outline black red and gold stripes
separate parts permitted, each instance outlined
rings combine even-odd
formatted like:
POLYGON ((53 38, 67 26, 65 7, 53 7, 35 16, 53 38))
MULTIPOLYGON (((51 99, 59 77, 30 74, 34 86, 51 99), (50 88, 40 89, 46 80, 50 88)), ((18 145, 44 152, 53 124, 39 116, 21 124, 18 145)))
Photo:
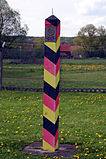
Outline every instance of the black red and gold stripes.
POLYGON ((45 45, 44 64, 44 85, 43 104, 43 149, 46 150, 51 151, 55 151, 57 148, 58 150, 58 144, 59 126, 59 90, 60 72, 60 20, 56 17, 53 15, 52 15, 45 20, 45 45))

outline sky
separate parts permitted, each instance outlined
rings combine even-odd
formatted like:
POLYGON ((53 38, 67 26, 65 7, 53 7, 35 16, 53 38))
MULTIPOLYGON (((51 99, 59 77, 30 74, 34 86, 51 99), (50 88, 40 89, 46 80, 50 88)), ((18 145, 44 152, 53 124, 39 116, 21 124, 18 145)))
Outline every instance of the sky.
POLYGON ((22 21, 22 24, 27 24, 28 28, 29 28, 28 35, 29 36, 44 36, 45 24, 45 19, 52 15, 52 7, 53 9, 53 13, 61 22, 61 38, 62 36, 67 37, 71 37, 76 36, 81 27, 88 25, 86 24, 92 24, 96 26, 96 27, 103 26, 106 28, 106 0, 7 0, 8 3, 10 7, 16 10, 20 13, 22 21))

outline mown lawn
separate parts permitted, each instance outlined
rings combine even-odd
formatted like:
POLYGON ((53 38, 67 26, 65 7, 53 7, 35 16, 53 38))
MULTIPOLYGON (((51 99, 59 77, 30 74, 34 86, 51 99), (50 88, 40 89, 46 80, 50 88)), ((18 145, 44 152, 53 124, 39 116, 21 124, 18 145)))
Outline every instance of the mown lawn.
POLYGON ((106 59, 101 59, 93 58, 90 58, 86 59, 70 59, 72 60, 68 59, 61 59, 61 64, 83 64, 81 65, 86 64, 90 64, 88 65, 95 64, 106 64, 106 59))
MULTIPOLYGON (((106 120, 105 122, 106 104, 106 94, 102 93, 64 93, 60 92, 60 110, 59 133, 59 142, 62 143, 76 144, 77 152, 73 155, 73 159, 101 159, 106 158, 105 155, 106 130, 105 128, 106 120)), ((39 156, 34 156, 30 154, 24 154, 19 151, 27 145, 33 142, 38 141, 42 141, 42 132, 43 122, 42 118, 43 102, 43 94, 39 92, 10 91, 2 90, 0 93, 0 159, 30 159, 51 158, 48 156, 43 157, 39 156)))
MULTIPOLYGON (((60 87, 63 88, 106 88, 106 59, 102 59, 96 60, 98 59, 92 60, 94 59, 78 60, 69 59, 65 59, 61 61, 60 70, 60 87)), ((3 71, 3 86, 13 86, 20 87, 39 88, 43 88, 44 66, 43 65, 25 64, 10 64, 4 60, 3 71)))

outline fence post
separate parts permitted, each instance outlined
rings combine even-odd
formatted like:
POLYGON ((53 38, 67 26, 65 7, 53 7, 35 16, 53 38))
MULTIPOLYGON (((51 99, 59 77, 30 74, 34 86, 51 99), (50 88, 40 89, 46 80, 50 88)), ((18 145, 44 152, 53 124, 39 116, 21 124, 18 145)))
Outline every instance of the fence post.
POLYGON ((2 48, 0 48, 0 89, 2 89, 2 48))
POLYGON ((51 151, 55 151, 57 148, 58 150, 58 140, 59 130, 58 125, 59 127, 59 90, 60 72, 60 20, 56 17, 53 15, 52 15, 45 20, 45 44, 44 63, 44 85, 43 104, 43 149, 46 150, 51 151))

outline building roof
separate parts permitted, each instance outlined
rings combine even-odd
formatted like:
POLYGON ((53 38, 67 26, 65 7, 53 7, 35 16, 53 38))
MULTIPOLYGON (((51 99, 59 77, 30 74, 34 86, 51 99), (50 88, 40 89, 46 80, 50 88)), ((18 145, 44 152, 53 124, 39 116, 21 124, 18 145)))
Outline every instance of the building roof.
POLYGON ((67 44, 60 44, 60 51, 70 51, 71 49, 71 45, 67 44))
POLYGON ((77 49, 81 47, 82 46, 76 46, 64 43, 61 43, 60 46, 60 51, 63 51, 61 52, 65 51, 64 52, 74 50, 72 49, 77 49))
POLYGON ((71 50, 73 49, 77 49, 82 47, 80 46, 71 46, 71 50))

